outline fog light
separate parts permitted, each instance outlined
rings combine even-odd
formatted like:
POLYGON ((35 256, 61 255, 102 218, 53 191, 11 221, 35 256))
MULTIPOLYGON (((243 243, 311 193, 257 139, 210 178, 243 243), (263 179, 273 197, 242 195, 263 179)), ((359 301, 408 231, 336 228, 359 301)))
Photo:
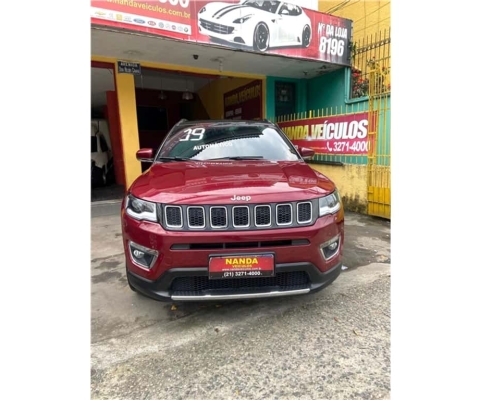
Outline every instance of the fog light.
POLYGON ((326 242, 321 245, 320 244, 320 249, 323 256, 326 261, 330 260, 331 259, 338 254, 340 247, 340 239, 341 241, 340 235, 337 235, 337 236, 326 242))
POLYGON ((135 257, 135 258, 139 259, 144 257, 145 253, 140 251, 140 250, 135 249, 133 252, 133 254, 135 257))
POLYGON ((328 246, 328 248, 329 250, 333 251, 337 248, 338 244, 338 241, 337 241, 333 243, 328 246))
POLYGON ((153 266, 158 256, 158 252, 156 250, 150 249, 130 241, 129 244, 130 254, 132 259, 135 264, 141 267, 149 269, 153 266))

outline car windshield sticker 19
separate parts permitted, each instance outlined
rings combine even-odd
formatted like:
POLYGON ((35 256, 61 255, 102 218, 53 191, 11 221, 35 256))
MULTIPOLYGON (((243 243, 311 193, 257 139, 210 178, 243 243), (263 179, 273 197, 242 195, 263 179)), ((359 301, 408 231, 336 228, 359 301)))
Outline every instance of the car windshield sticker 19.
POLYGON ((179 141, 197 141, 202 140, 205 132, 205 128, 195 128, 193 129, 189 128, 184 131, 186 134, 185 138, 179 139, 179 141))

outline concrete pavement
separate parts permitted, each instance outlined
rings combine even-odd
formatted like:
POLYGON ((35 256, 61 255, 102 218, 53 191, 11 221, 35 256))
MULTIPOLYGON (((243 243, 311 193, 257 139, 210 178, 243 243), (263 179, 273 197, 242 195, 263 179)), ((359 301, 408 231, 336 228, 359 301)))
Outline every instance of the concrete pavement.
POLYGON ((332 285, 317 294, 287 298, 221 303, 171 305, 150 300, 133 292, 127 286, 117 202, 92 206, 92 304, 92 377, 91 381, 92 399, 274 399, 289 398, 312 399, 388 399, 390 388, 390 230, 388 221, 346 213, 346 242, 344 264, 348 267, 332 285))

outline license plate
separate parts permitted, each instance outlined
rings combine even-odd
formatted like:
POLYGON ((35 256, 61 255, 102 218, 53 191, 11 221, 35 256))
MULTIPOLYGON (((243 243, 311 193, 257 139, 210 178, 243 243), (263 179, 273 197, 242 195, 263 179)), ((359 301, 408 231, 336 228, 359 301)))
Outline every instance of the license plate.
POLYGON ((263 254, 261 255, 222 256, 220 257, 211 257, 209 264, 209 279, 242 278, 269 277, 275 276, 274 259, 274 254, 263 254))

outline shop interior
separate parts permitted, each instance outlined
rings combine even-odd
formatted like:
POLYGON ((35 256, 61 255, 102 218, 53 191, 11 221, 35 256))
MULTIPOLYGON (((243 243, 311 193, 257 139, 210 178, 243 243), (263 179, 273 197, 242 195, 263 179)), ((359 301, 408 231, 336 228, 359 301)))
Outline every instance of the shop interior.
MULTIPOLYGON (((134 75, 138 132, 140 148, 158 148, 171 128, 181 119, 216 119, 223 118, 223 94, 230 87, 237 87, 249 83, 252 79, 234 78, 218 75, 195 74, 176 71, 141 68, 141 75, 134 75)), ((91 194, 91 201, 115 200, 122 197, 125 191, 121 183, 122 163, 122 151, 114 113, 116 97, 113 67, 91 67, 91 130, 92 158, 91 173, 92 177, 91 194)), ((150 164, 142 163, 142 172, 148 168, 150 164)))

